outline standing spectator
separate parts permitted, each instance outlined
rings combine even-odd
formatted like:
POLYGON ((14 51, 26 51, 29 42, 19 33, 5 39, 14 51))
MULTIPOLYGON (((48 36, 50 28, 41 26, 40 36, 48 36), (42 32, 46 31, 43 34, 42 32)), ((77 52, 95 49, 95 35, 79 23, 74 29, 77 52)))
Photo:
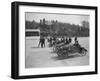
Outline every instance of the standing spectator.
POLYGON ((40 34, 40 37, 38 47, 40 46, 42 42, 41 43, 42 39, 42 36, 40 34))
POLYGON ((65 43, 66 44, 68 44, 68 40, 66 36, 65 43))
POLYGON ((38 46, 39 47, 40 45, 42 49, 44 45, 45 48, 45 40, 43 36, 41 35, 40 34, 40 38, 38 46))
POLYGON ((43 36, 42 43, 42 47, 45 47, 45 38, 43 36))
POLYGON ((74 41, 77 41, 77 37, 75 37, 74 41))
POLYGON ((69 36, 69 45, 72 41, 72 40, 69 36))

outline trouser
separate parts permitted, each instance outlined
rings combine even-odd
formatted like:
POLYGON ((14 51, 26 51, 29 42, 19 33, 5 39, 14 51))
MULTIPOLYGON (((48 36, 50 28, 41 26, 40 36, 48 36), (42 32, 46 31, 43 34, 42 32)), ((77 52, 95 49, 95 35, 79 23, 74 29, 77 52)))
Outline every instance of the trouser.
POLYGON ((41 42, 39 40, 38 48, 40 46, 41 42))
POLYGON ((43 43, 41 43, 41 48, 43 48, 43 43))
POLYGON ((45 43, 43 41, 43 45, 45 48, 45 43))

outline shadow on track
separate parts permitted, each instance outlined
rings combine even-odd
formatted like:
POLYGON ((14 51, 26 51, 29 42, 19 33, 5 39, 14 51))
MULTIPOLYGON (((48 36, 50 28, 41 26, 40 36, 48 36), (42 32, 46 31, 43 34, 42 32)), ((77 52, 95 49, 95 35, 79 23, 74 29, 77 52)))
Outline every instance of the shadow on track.
POLYGON ((67 57, 66 56, 58 57, 60 56, 56 56, 50 57, 54 60, 61 60, 68 59, 72 59, 76 57, 80 57, 81 56, 77 54, 75 55, 71 55, 67 57))

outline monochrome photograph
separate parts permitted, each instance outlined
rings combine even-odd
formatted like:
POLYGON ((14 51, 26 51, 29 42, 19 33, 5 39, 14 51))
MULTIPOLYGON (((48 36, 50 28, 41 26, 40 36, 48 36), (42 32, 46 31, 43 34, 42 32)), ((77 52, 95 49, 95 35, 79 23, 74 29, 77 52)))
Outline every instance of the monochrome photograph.
POLYGON ((34 12, 25 12, 25 67, 26 69, 33 68, 40 68, 57 67, 65 67, 82 66, 88 66, 89 64, 89 59, 90 55, 89 50, 90 30, 90 16, 85 14, 70 14, 52 13, 34 12))

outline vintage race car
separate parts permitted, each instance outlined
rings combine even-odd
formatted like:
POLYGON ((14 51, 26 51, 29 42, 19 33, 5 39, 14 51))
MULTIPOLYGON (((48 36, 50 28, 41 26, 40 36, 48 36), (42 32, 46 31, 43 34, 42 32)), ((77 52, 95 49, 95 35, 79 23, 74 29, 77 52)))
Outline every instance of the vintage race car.
POLYGON ((76 53, 78 53, 82 55, 82 56, 85 55, 86 55, 87 51, 85 48, 80 46, 81 45, 70 44, 68 45, 61 46, 57 48, 56 47, 56 52, 58 56, 69 56, 69 54, 76 53))

